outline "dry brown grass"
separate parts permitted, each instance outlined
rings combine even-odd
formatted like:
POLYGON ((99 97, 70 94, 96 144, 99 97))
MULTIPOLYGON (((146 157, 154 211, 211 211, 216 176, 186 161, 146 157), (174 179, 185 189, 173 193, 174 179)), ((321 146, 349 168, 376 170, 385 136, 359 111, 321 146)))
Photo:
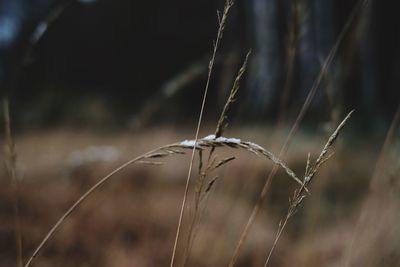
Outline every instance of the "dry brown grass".
MULTIPOLYGON (((44 250, 33 266, 164 266, 169 261, 175 224, 186 171, 187 157, 179 156, 169 159, 161 166, 138 165, 125 170, 114 180, 91 197, 60 229, 44 250)), ((24 168, 20 194, 22 230, 26 257, 50 226, 73 201, 113 166, 128 159, 131 153, 139 154, 146 148, 180 139, 191 131, 164 128, 135 134, 96 135, 96 133, 63 131, 28 133, 17 137, 20 168, 24 168), (111 145, 120 151, 120 158, 112 162, 94 162, 79 166, 68 166, 61 164, 76 150, 94 145, 111 145), (40 147, 40 154, 23 148, 40 147), (54 153, 59 151, 54 158, 46 156, 54 153)), ((341 258, 349 243, 361 199, 368 196, 366 186, 376 158, 370 147, 355 148, 341 145, 335 156, 321 171, 310 191, 313 192, 302 211, 298 213, 283 235, 272 258, 271 266, 341 266, 341 258), (325 180, 326 184, 319 186, 325 180)), ((208 207, 201 224, 191 254, 190 266, 224 266, 232 253, 233 246, 248 215, 262 182, 265 168, 270 168, 264 160, 244 151, 236 150, 235 155, 237 159, 219 170, 220 178, 209 198, 208 207)), ((254 226, 237 266, 259 266, 265 257, 265 248, 272 244, 276 230, 276 225, 287 209, 287 200, 295 186, 283 171, 278 173, 274 188, 254 226)), ((392 258, 386 256, 387 266, 395 266, 399 258, 394 258, 399 238, 395 225, 399 218, 393 193, 391 200, 380 198, 386 206, 384 210, 378 205, 370 210, 370 218, 380 218, 380 226, 361 235, 386 244, 381 247, 376 241, 368 243, 374 248, 373 253, 364 246, 356 245, 354 264, 364 258, 381 258, 388 253, 392 253, 392 258)), ((6 267, 14 264, 15 252, 11 203, 12 191, 2 178, 1 195, 1 218, 5 218, 0 229, 2 244, 0 263, 6 267)), ((317 152, 322 137, 304 136, 293 141, 299 144, 287 159, 287 164, 300 174, 304 168, 304 159, 308 151, 317 152)), ((229 136, 252 136, 262 144, 271 143, 264 131, 256 132, 252 129, 230 130, 229 136)), ((232 149, 218 149, 218 156, 223 159, 231 155, 232 149)), ((372 229, 378 224, 371 220, 372 229)), ((365 244, 359 239, 356 244, 365 244)))
MULTIPOLYGON (((233 4, 232 0, 227 0, 224 11, 219 19, 219 28, 212 55, 201 109, 194 139, 175 142, 165 139, 182 140, 175 132, 159 129, 144 131, 143 135, 105 136, 99 139, 99 144, 113 143, 111 147, 94 147, 78 150, 82 146, 93 145, 98 135, 64 132, 40 138, 41 132, 20 136, 18 142, 22 148, 20 160, 16 161, 9 119, 6 112, 7 175, 17 182, 16 172, 26 173, 21 192, 21 212, 19 211, 17 185, 9 187, 3 178, 0 194, 1 215, 6 219, 0 230, 6 241, 1 246, 5 252, 0 258, 6 265, 11 265, 16 250, 18 263, 22 263, 22 254, 27 258, 26 267, 34 264, 38 266, 165 266, 170 259, 170 266, 261 266, 340 266, 344 262, 345 266, 396 266, 400 261, 400 237, 397 230, 388 231, 398 220, 396 194, 400 188, 396 178, 399 173, 397 152, 389 151, 390 145, 399 141, 392 136, 398 127, 399 115, 395 118, 384 147, 380 161, 370 191, 378 188, 377 176, 387 176, 386 183, 380 187, 380 194, 370 193, 362 185, 369 170, 364 164, 371 164, 375 159, 367 154, 361 159, 366 162, 349 164, 347 158, 361 155, 350 147, 340 148, 336 166, 319 169, 333 154, 328 154, 351 113, 343 121, 331 135, 313 164, 305 151, 291 152, 284 162, 282 158, 294 140, 294 135, 352 19, 347 24, 324 64, 318 77, 281 151, 278 156, 253 141, 244 141, 236 137, 245 136, 235 132, 230 139, 222 136, 227 125, 227 114, 234 101, 248 61, 248 53, 237 76, 216 128, 212 135, 200 138, 203 113, 217 50, 222 37, 228 13, 233 4), (310 194, 316 172, 326 182, 318 187, 320 193, 315 196, 310 194), (306 198, 321 205, 312 207, 309 214, 299 212, 306 198), (327 178, 344 176, 354 177, 342 185, 336 185, 327 178), (363 213, 357 218, 359 203, 363 196, 368 206, 368 214, 363 213), (340 204, 326 196, 331 189, 336 198, 344 197, 352 200, 340 204), (199 167, 195 186, 191 187, 192 168, 197 163, 199 167), (268 196, 265 190, 271 188, 274 175, 278 175, 275 188, 268 196), (266 165, 273 170, 266 182, 263 178, 266 165), (182 160, 191 150, 191 156, 188 164, 182 160), (21 236, 24 236, 26 251, 22 251, 21 236), (289 208, 285 211, 285 198, 289 198, 289 208), (391 196, 381 194, 390 187, 391 196), (11 239, 11 229, 16 233, 17 238, 11 239), (273 227, 283 218, 277 231, 273 227), (112 178, 121 178, 103 186, 112 178), (357 233, 361 230, 365 231, 361 239, 357 233), (270 247, 269 251, 265 260, 265 247, 270 247), (14 210, 9 210, 10 202, 14 203, 14 210), (176 233, 173 228, 178 218, 176 233), (128 155, 141 155, 131 159, 128 155), (369 224, 359 224, 367 219, 369 224), (150 147, 157 147, 143 154, 150 147), (357 222, 353 236, 355 217, 357 222), (390 170, 388 175, 381 170, 390 170), (183 190, 183 201, 180 197, 183 190)), ((320 139, 314 134, 305 146, 306 151, 314 150, 310 140, 320 139)))

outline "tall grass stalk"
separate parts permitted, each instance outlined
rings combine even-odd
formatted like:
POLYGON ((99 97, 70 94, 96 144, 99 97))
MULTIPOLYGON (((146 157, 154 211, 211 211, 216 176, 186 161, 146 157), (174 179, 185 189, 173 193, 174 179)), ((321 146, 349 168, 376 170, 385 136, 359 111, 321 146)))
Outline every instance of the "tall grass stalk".
POLYGON ((209 63, 207 80, 205 85, 204 94, 200 111, 195 137, 195 144, 193 149, 189 166, 183 198, 176 232, 170 264, 170 267, 173 267, 175 260, 176 252, 179 239, 181 231, 183 216, 186 205, 190 182, 191 174, 193 166, 195 154, 195 149, 198 138, 203 116, 204 109, 207 98, 208 91, 214 66, 216 55, 220 42, 222 39, 225 26, 228 15, 230 9, 234 4, 233 0, 226 0, 222 17, 218 13, 218 18, 219 26, 216 39, 213 45, 213 53, 211 59, 209 63))
POLYGON ((8 99, 7 98, 3 100, 4 127, 5 131, 5 163, 7 174, 11 181, 14 192, 13 206, 14 222, 15 233, 16 249, 16 266, 21 267, 23 266, 23 253, 22 238, 20 217, 19 204, 19 184, 16 167, 17 161, 17 156, 15 148, 15 144, 14 139, 12 134, 11 125, 10 111, 8 99))
MULTIPOLYGON (((339 48, 355 19, 365 5, 367 4, 368 0, 360 0, 354 8, 352 13, 340 33, 334 45, 331 49, 322 66, 318 76, 309 92, 305 101, 279 153, 278 159, 284 158, 294 136, 306 112, 309 108, 314 97, 321 83, 323 78, 326 74, 339 48)), ((234 266, 239 256, 241 250, 253 224, 255 219, 258 214, 261 207, 264 202, 272 183, 274 177, 278 169, 275 165, 266 178, 264 185, 251 213, 251 214, 242 232, 231 259, 228 265, 230 267, 234 266)))
MULTIPOLYGON (((199 170, 198 177, 195 188, 194 205, 193 215, 190 222, 188 232, 188 239, 185 248, 183 266, 186 266, 190 256, 191 249, 195 240, 198 227, 202 218, 202 215, 206 208, 206 203, 200 208, 201 202, 206 202, 205 200, 208 196, 211 189, 218 178, 218 176, 216 176, 209 181, 207 187, 205 187, 207 178, 211 172, 231 161, 235 159, 235 157, 229 157, 218 161, 216 157, 212 157, 216 147, 212 147, 210 150, 206 165, 203 169, 203 154, 201 149, 199 152, 199 170)), ((240 69, 239 70, 235 79, 229 95, 220 115, 216 128, 214 136, 214 139, 221 137, 225 129, 228 125, 227 120, 229 111, 232 105, 235 101, 240 87, 240 84, 246 71, 249 58, 251 51, 249 51, 246 56, 240 69)))

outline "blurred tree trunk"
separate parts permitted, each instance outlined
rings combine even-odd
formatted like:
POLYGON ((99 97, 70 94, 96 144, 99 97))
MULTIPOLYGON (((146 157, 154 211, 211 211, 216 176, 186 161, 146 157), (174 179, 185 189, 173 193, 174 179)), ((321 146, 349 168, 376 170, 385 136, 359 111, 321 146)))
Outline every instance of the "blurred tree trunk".
MULTIPOLYGON (((300 91, 301 101, 305 99, 320 71, 322 65, 335 41, 334 38, 335 23, 334 18, 334 4, 332 0, 319 1, 317 0, 310 0, 308 1, 303 1, 302 8, 303 10, 299 40, 299 51, 298 55, 299 65, 299 78, 301 81, 301 87, 296 89, 300 91)), ((320 105, 322 98, 321 88, 317 93, 317 94, 313 102, 316 105, 320 105)), ((332 67, 328 74, 331 82, 333 79, 332 67)))
POLYGON ((254 41, 255 47, 254 60, 249 73, 250 73, 248 92, 247 96, 250 110, 251 113, 257 112, 264 113, 269 110, 277 95, 277 90, 279 90, 280 83, 282 63, 280 42, 279 38, 280 34, 279 29, 279 17, 278 0, 251 0, 252 21, 254 32, 254 41))
POLYGON ((339 110, 354 108, 372 112, 371 116, 376 116, 375 120, 379 120, 378 108, 385 113, 396 108, 400 95, 398 75, 394 75, 400 68, 398 48, 400 38, 399 24, 395 19, 395 6, 373 1, 363 7, 360 1, 339 2, 332 0, 251 0, 249 12, 253 47, 255 51, 251 68, 249 72, 246 112, 261 118, 270 115, 275 116, 278 106, 283 105, 284 95, 288 95, 287 99, 297 107, 303 103, 319 73, 324 62, 344 27, 356 10, 356 15, 323 80, 312 103, 312 108, 325 109, 332 113, 340 114, 339 110), (378 105, 386 105, 383 109, 378 105))

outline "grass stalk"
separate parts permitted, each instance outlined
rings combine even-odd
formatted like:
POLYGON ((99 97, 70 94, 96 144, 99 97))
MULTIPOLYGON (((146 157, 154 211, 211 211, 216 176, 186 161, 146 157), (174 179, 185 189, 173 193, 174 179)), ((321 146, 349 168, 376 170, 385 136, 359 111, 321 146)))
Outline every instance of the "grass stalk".
MULTIPOLYGON (((173 155, 179 155, 186 154, 185 150, 192 150, 202 151, 206 149, 219 148, 223 147, 227 148, 244 150, 261 157, 263 157, 279 166, 296 182, 301 185, 302 183, 291 169, 286 164, 281 161, 271 152, 257 144, 249 141, 243 141, 239 139, 222 137, 216 138, 209 138, 215 135, 211 135, 197 140, 186 140, 157 148, 130 160, 119 166, 101 179, 84 193, 78 200, 74 202, 71 206, 59 219, 47 233, 30 257, 25 265, 25 267, 29 266, 46 244, 70 215, 93 193, 113 177, 120 172, 129 166, 136 163, 143 163, 147 164, 154 163, 159 166, 160 162, 160 159, 173 155), (152 161, 157 160, 156 163, 152 161)), ((229 160, 219 162, 214 166, 218 167, 229 160)))
POLYGON ((155 155, 157 158, 155 152, 159 151, 157 149, 135 158, 125 163, 111 172, 100 180, 87 191, 67 210, 59 219, 45 236, 40 243, 36 248, 25 265, 25 267, 28 267, 36 257, 38 254, 62 224, 69 215, 85 200, 97 189, 105 183, 112 177, 130 165, 135 163, 144 159, 151 158, 150 155, 155 155))
POLYGON ((207 99, 208 91, 214 66, 216 55, 220 42, 222 39, 225 26, 228 15, 230 9, 233 5, 233 0, 226 0, 224 10, 221 18, 218 14, 219 26, 216 39, 213 46, 213 52, 208 68, 208 73, 201 107, 195 136, 195 144, 192 153, 187 176, 183 198, 175 237, 171 259, 170 263, 170 267, 173 267, 175 260, 176 252, 181 230, 184 211, 186 206, 187 198, 190 182, 191 174, 193 166, 196 148, 196 144, 199 136, 199 133, 202 121, 205 104, 207 99))
POLYGON ((289 202, 289 208, 286 216, 284 220, 283 224, 280 223, 275 239, 266 259, 263 267, 267 267, 273 252, 290 218, 295 214, 302 204, 307 195, 305 190, 311 182, 320 167, 324 163, 330 158, 332 154, 327 154, 337 138, 340 132, 350 117, 353 112, 352 110, 339 125, 329 138, 316 161, 313 166, 310 166, 310 156, 308 156, 307 164, 306 165, 306 169, 303 180, 303 184, 299 188, 295 190, 293 195, 289 202))
MULTIPOLYGON (((186 266, 189 259, 192 246, 196 236, 196 227, 200 222, 202 215, 206 208, 206 204, 200 209, 201 202, 208 196, 210 191, 218 177, 217 176, 209 180, 207 187, 205 189, 205 183, 210 173, 214 170, 236 158, 234 157, 229 157, 217 162, 217 157, 212 157, 216 147, 212 147, 210 150, 206 167, 203 169, 203 154, 201 149, 199 152, 199 176, 196 184, 194 202, 194 213, 189 226, 187 243, 185 248, 183 266, 186 266)), ((212 139, 220 138, 228 124, 227 121, 228 115, 227 115, 232 105, 235 101, 240 87, 240 84, 246 71, 248 61, 251 51, 248 51, 242 65, 239 70, 235 79, 229 95, 220 115, 216 128, 215 133, 212 139)))
POLYGON ((12 133, 11 127, 11 123, 9 103, 7 97, 3 101, 4 126, 5 132, 5 146, 6 162, 5 162, 7 174, 11 180, 13 190, 14 190, 13 197, 14 195, 13 203, 14 225, 15 230, 16 252, 16 266, 21 267, 23 266, 23 250, 21 228, 20 216, 19 205, 19 184, 16 167, 17 161, 17 155, 15 149, 15 142, 12 133))

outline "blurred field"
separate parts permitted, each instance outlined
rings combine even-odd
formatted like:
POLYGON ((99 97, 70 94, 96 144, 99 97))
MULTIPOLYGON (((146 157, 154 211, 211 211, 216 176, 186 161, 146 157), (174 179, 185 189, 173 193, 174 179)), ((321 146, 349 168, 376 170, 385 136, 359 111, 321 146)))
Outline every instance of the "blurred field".
MULTIPOLYGON (((279 242, 270 266, 343 266, 350 254, 351 262, 348 266, 396 266, 400 263, 399 200, 398 172, 393 172, 391 179, 380 179, 370 191, 370 182, 379 154, 368 145, 355 147, 343 140, 338 143, 334 157, 320 170, 311 189, 312 194, 291 221, 279 242)), ((162 166, 134 165, 115 176, 71 215, 33 263, 34 266, 167 266, 170 259, 189 160, 188 154, 169 157, 162 166)), ((103 176, 125 161, 161 145, 193 138, 191 130, 172 128, 155 128, 136 132, 98 134, 88 131, 66 130, 29 132, 17 136, 18 172, 20 179, 19 193, 23 243, 23 254, 26 259, 51 227, 62 214, 82 193, 103 176)), ((273 165, 256 156, 242 151, 218 148, 217 153, 221 158, 233 155, 237 158, 214 173, 221 177, 211 192, 206 211, 193 246, 189 266, 226 266, 264 182, 266 176, 273 165)), ((279 171, 262 211, 259 215, 241 254, 238 266, 261 266, 276 234, 279 221, 284 217, 295 185, 283 172, 279 171)), ((16 256, 14 222, 12 204, 14 191, 8 178, 2 169, 0 184, 0 266, 15 266, 16 256)), ((285 162, 299 174, 303 174, 308 152, 317 153, 326 140, 327 136, 314 136, 304 133, 294 140, 285 162)), ((230 130, 226 135, 253 141, 278 153, 280 143, 268 129, 249 129, 230 130)), ((183 239, 178 251, 185 243, 183 239)))
MULTIPOLYGON (((17 266, 21 257, 25 263, 55 223, 83 194, 106 175, 131 159, 164 145, 194 138, 194 127, 205 82, 205 92, 211 91, 201 111, 204 124, 217 119, 229 94, 227 107, 238 99, 240 107, 223 109, 220 119, 229 115, 237 128, 227 129, 223 135, 256 143, 278 155, 294 119, 298 117, 300 131, 291 142, 290 149, 282 160, 300 177, 313 177, 306 171, 307 154, 311 153, 312 167, 326 141, 345 112, 352 109, 357 110, 335 144, 333 157, 319 169, 309 188, 311 193, 289 221, 278 242, 268 266, 333 267, 357 267, 400 266, 400 179, 400 144, 398 96, 398 38, 391 5, 361 0, 342 4, 331 0, 322 5, 317 1, 239 1, 224 35, 226 17, 233 2, 227 0, 225 8, 216 18, 214 11, 223 1, 173 2, 94 1, 93 5, 61 7, 61 1, 43 1, 43 7, 16 0, 16 6, 0 0, 5 18, 16 17, 15 23, 3 23, 3 32, 13 32, 12 45, 0 47, 0 94, 9 96, 11 106, 4 100, 5 135, 0 134, 0 145, 7 148, 7 129, 16 129, 16 162, 9 152, 0 153, 0 214, 0 267, 17 266), (35 28, 44 27, 44 37, 27 43, 35 28), (250 47, 254 51, 247 65, 247 57, 239 71, 242 59, 250 47), (18 256, 18 238, 22 241, 22 257, 18 256), (9 108, 13 119, 11 127, 7 122, 9 108), (384 137, 392 120, 392 128, 388 139, 384 137), (240 82, 244 90, 236 95, 240 82), (214 29, 217 24, 219 28, 215 37, 214 29), (14 169, 18 180, 12 179, 14 169)), ((146 159, 157 163, 142 162, 128 167, 113 177, 86 199, 61 225, 30 266, 92 266, 145 267, 169 266, 190 162, 190 150, 185 155, 175 152, 165 157, 146 159)), ((219 161, 234 155, 235 159, 208 173, 205 184, 210 190, 197 190, 196 180, 207 167, 196 155, 189 192, 189 203, 185 212, 174 266, 207 267, 228 265, 273 164, 264 159, 227 142, 215 151, 219 161), (199 225, 190 226, 191 219, 200 216, 199 225), (205 197, 196 203, 198 191, 205 197), (187 237, 196 234, 192 243, 187 237)), ((290 206, 297 203, 290 200, 298 186, 284 171, 279 170, 234 267, 263 266, 290 206)), ((215 125, 202 126, 201 138, 215 132, 215 125)), ((217 128, 227 122, 221 119, 217 128)))

